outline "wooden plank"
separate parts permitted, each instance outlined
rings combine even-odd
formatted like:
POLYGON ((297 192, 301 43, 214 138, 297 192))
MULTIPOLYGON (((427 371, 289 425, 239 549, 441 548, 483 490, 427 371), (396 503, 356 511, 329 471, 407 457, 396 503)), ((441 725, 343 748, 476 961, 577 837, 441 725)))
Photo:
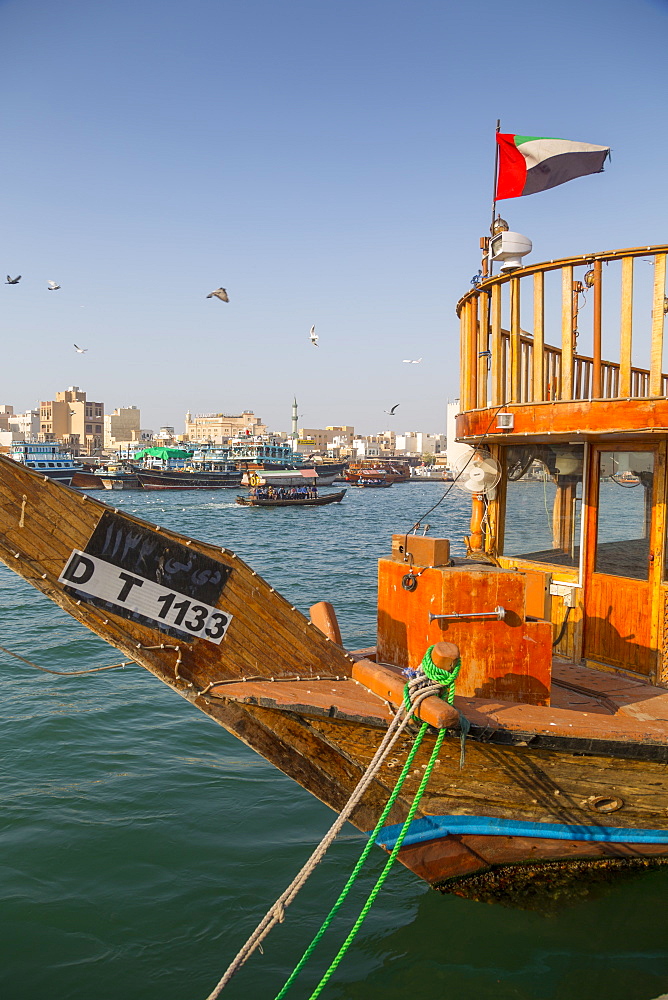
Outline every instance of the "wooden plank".
POLYGON ((665 439, 657 443, 654 473, 654 489, 650 543, 650 615, 651 629, 650 640, 652 649, 655 650, 654 661, 649 675, 651 680, 656 683, 660 673, 662 653, 664 644, 664 594, 662 588, 662 556, 666 534, 666 497, 667 466, 666 462, 667 444, 665 439))
POLYGON ((650 353, 650 379, 649 392, 650 396, 660 396, 662 389, 662 370, 665 312, 666 254, 662 253, 655 256, 651 346, 650 353))
POLYGON ((510 281, 510 308, 511 318, 510 341, 510 398, 512 402, 521 402, 521 336, 520 313, 520 286, 518 278, 512 277, 510 281))
POLYGON ((469 394, 470 406, 477 409, 478 387, 478 311, 479 297, 477 296, 471 300, 469 308, 468 347, 469 354, 468 359, 469 379, 470 377, 469 394))
POLYGON ((591 394, 593 398, 600 398, 602 393, 601 384, 602 318, 602 265, 600 260, 595 260, 593 266, 594 275, 593 298, 593 365, 591 387, 591 394))
POLYGON ((620 323, 620 357, 619 396, 628 399, 632 394, 632 344, 633 322, 633 296, 634 258, 625 258, 622 262, 621 286, 620 323))
POLYGON ((462 356, 463 364, 461 375, 460 395, 462 403, 462 409, 468 410, 476 408, 477 385, 477 369, 475 359, 475 353, 472 342, 474 337, 474 324, 477 320, 476 311, 476 299, 471 299, 466 303, 466 307, 462 314, 462 356))
POLYGON ((533 383, 532 400, 537 401, 546 400, 545 363, 544 350, 545 346, 544 335, 544 276, 542 272, 534 274, 533 289, 533 383))
POLYGON ((604 434, 615 434, 619 438, 635 436, 640 432, 664 433, 668 423, 668 399, 662 398, 649 400, 622 399, 594 401, 564 401, 554 405, 550 402, 531 404, 514 408, 514 428, 512 435, 504 434, 496 429, 493 423, 494 411, 489 409, 460 414, 457 418, 457 434, 459 438, 476 443, 481 436, 496 438, 501 442, 520 435, 535 439, 547 435, 563 435, 563 439, 569 441, 579 434, 597 435, 604 434))
POLYGON ((562 333, 561 356, 561 372, 559 398, 563 400, 571 400, 573 396, 573 323, 574 316, 573 305, 573 267, 569 265, 562 268, 562 333))
POLYGON ((477 340, 477 406, 482 409, 488 405, 489 360, 488 356, 479 356, 490 350, 489 318, 490 306, 489 296, 484 292, 479 297, 480 317, 479 334, 477 340))
MULTIPOLYGON (((385 700, 351 679, 340 681, 298 679, 293 681, 273 682, 265 680, 214 684, 207 694, 208 698, 222 698, 245 704, 274 708, 281 711, 295 712, 306 717, 317 716, 361 723, 384 728, 391 720, 394 714, 385 700)), ((433 698, 440 709, 443 704, 439 699, 433 698)), ((455 712, 454 719, 459 721, 455 712)))
POLYGON ((491 300, 491 349, 492 353, 491 366, 492 397, 491 405, 495 407, 503 405, 506 400, 506 390, 504 381, 503 348, 501 329, 501 299, 502 287, 497 284, 492 287, 491 300))
POLYGON ((467 335, 468 313, 468 299, 464 304, 459 314, 460 326, 459 344, 460 352, 460 385, 459 392, 461 409, 466 410, 470 409, 468 404, 467 389, 468 378, 467 365, 468 356, 467 351, 468 339, 467 335))

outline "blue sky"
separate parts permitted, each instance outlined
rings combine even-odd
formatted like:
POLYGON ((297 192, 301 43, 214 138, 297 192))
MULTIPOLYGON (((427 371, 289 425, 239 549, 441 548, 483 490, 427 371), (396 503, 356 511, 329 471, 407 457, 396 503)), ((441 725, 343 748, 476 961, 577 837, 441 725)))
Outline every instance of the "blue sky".
POLYGON ((75 0, 0 0, 0 80, 2 87, 2 274, 24 275, 19 286, 0 286, 3 354, 0 400, 22 410, 74 383, 108 408, 138 404, 145 428, 173 424, 182 431, 184 413, 254 409, 273 429, 289 429, 293 393, 305 426, 351 423, 366 434, 389 426, 384 410, 399 402, 394 429, 444 430, 445 401, 458 393, 458 324, 453 307, 479 266, 478 240, 489 228, 496 118, 507 132, 564 137, 613 147, 607 171, 537 195, 499 203, 505 219, 535 242, 531 260, 668 241, 666 63, 668 4, 659 0, 564 0, 559 4, 378 0, 189 0, 116 0, 115 4, 75 0), (221 284, 229 290, 229 305, 204 296, 221 284), (316 350, 308 341, 313 322, 321 339, 316 350), (402 365, 402 358, 420 358, 422 365, 402 365), (63 287, 48 293, 50 278, 63 287))

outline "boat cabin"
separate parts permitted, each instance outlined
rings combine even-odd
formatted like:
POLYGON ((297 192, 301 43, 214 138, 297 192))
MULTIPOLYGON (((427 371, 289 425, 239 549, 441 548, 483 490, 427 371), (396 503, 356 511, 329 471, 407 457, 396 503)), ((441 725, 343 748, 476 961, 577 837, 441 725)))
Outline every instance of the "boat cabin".
POLYGON ((664 321, 668 306, 665 287, 667 246, 594 254, 524 267, 484 279, 457 303, 461 326, 461 410, 456 422, 457 440, 471 446, 468 461, 480 476, 480 488, 472 485, 472 519, 466 559, 445 559, 436 539, 395 535, 392 557, 379 562, 378 658, 405 667, 417 667, 427 645, 445 639, 459 645, 466 668, 458 680, 459 694, 549 705, 554 656, 577 665, 612 671, 668 687, 668 559, 666 555, 666 454, 668 438, 668 375, 663 373, 664 321))
POLYGON ((666 452, 668 437, 668 377, 663 370, 667 246, 656 246, 587 255, 525 267, 488 278, 461 299, 457 309, 461 325, 461 412, 457 419, 457 440, 488 450, 500 465, 501 476, 495 489, 474 496, 469 555, 487 557, 503 568, 524 574, 532 594, 534 614, 551 622, 555 652, 575 662, 643 677, 658 685, 668 685, 668 561, 666 557, 666 452))

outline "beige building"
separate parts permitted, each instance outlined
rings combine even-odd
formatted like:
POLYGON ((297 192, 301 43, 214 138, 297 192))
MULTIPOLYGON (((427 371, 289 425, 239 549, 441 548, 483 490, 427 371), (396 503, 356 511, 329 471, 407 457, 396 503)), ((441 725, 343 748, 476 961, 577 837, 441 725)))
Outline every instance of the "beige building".
POLYGON ((266 433, 266 427, 252 410, 246 410, 240 415, 226 415, 221 413, 197 415, 193 416, 189 411, 186 415, 184 440, 195 442, 210 442, 216 444, 221 444, 234 437, 262 435, 266 433))
POLYGON ((14 416, 13 406, 5 404, 1 404, 0 407, 0 431, 7 432, 11 430, 10 421, 10 417, 14 416))
POLYGON ((297 451, 302 452, 312 452, 326 455, 334 449, 338 450, 343 449, 348 445, 352 448, 352 443, 354 439, 354 427, 350 425, 337 426, 329 425, 323 429, 317 428, 300 428, 298 432, 298 444, 297 451))
POLYGON ((115 408, 112 414, 104 415, 104 445, 105 449, 113 450, 126 447, 141 442, 140 411, 137 406, 115 408))
POLYGON ((354 449, 356 458, 360 459, 372 457, 389 458, 394 457, 396 444, 396 434, 392 431, 388 431, 375 435, 370 435, 356 438, 354 442, 354 449))
POLYGON ((61 441, 70 446, 74 454, 100 454, 103 445, 104 403, 88 401, 85 392, 80 391, 79 387, 73 386, 64 391, 56 393, 56 399, 40 402, 40 422, 39 439, 43 441, 61 441))

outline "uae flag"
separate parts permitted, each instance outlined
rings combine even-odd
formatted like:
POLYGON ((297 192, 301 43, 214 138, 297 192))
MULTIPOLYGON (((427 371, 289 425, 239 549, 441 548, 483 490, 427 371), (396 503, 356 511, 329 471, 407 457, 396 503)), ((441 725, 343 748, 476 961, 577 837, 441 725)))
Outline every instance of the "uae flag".
POLYGON ((602 171, 605 159, 609 156, 610 148, 562 139, 497 133, 499 160, 496 200, 527 195, 546 190, 578 177, 602 171))

